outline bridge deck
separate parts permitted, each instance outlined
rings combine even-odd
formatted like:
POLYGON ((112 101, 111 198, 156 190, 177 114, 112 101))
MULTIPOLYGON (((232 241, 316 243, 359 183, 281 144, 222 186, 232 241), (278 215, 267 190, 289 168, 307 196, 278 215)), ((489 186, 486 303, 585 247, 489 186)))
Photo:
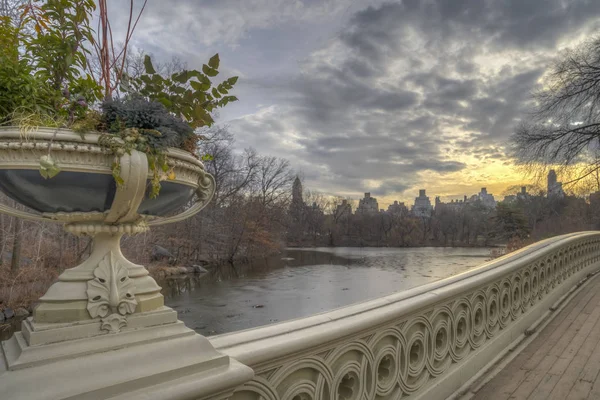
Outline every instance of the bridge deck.
POLYGON ((471 399, 484 400, 523 399, 565 400, 586 399, 600 399, 600 278, 597 274, 558 314, 540 333, 535 339, 494 377, 477 391, 471 399))

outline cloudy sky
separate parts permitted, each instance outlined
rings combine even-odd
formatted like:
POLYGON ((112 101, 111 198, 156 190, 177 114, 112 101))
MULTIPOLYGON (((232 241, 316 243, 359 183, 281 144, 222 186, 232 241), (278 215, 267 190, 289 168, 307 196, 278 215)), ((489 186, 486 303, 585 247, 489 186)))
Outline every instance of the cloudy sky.
MULTIPOLYGON (((261 153, 287 158, 304 177, 306 186, 316 191, 358 198, 367 190, 380 199, 380 207, 396 199, 412 203, 420 188, 426 188, 428 195, 448 199, 474 194, 483 186, 498 195, 508 186, 525 182, 521 172, 515 169, 504 151, 515 124, 526 115, 532 91, 539 87, 545 71, 559 51, 600 31, 600 1, 596 0, 160 0, 150 0, 133 39, 136 45, 164 61, 176 56, 186 61, 189 67, 198 68, 214 53, 221 53, 222 76, 240 75, 235 93, 241 100, 222 110, 218 123, 230 125, 238 148, 254 147, 261 153)), ((113 14, 124 3, 112 0, 113 14)))

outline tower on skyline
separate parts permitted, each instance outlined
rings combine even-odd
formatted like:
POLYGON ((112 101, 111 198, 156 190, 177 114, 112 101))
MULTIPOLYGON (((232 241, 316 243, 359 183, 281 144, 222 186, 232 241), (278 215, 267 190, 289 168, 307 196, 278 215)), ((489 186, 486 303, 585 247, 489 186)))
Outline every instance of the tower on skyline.
POLYGON ((356 213, 373 214, 379 212, 379 208, 378 203, 376 198, 370 196, 370 192, 364 193, 364 198, 359 200, 359 204, 356 210, 356 213))
POLYGON ((301 182, 298 176, 296 176, 296 177, 293 184, 292 195, 292 204, 295 205, 303 205, 303 201, 302 186, 301 182))
POLYGON ((432 213, 433 208, 429 199, 426 195, 426 189, 419 189, 419 197, 415 197, 415 202, 411 210, 413 214, 418 217, 430 217, 432 213))
POLYGON ((565 196, 562 186, 562 182, 558 182, 556 173, 554 170, 550 170, 548 174, 547 181, 547 198, 561 198, 565 196))

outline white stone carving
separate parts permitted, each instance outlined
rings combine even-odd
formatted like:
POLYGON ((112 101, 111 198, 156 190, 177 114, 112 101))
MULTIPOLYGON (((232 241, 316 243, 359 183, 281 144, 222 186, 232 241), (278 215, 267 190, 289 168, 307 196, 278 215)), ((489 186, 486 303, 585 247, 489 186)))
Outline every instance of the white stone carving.
MULTIPOLYGON (((177 319, 177 313, 164 305, 161 289, 145 268, 126 259, 120 249, 120 239, 125 234, 134 234, 146 231, 150 222, 161 224, 182 220, 200 211, 209 201, 215 189, 212 177, 205 173, 202 163, 190 153, 177 149, 167 149, 168 164, 173 167, 176 183, 186 185, 197 192, 197 201, 180 215, 168 218, 139 215, 137 211, 144 198, 149 174, 146 154, 135 151, 120 157, 122 184, 117 187, 110 209, 105 212, 84 212, 34 213, 0 205, 0 212, 26 219, 62 223, 69 232, 93 237, 92 251, 88 258, 76 267, 65 270, 40 300, 32 318, 23 321, 23 330, 0 344, 0 398, 36 400, 75 398, 99 398, 207 399, 224 400, 230 396, 235 388, 252 378, 253 370, 216 351, 207 339, 195 333, 177 319), (115 375, 114 365, 122 366, 115 375)), ((89 133, 83 137, 69 130, 36 128, 29 131, 25 138, 17 127, 0 127, 0 168, 37 170, 41 156, 50 153, 62 171, 109 174, 115 157, 98 145, 98 134, 89 133)))
MULTIPOLYGON (((54 222, 65 224, 65 230, 77 235, 87 235, 93 237, 92 252, 87 260, 75 267, 65 270, 42 297, 33 317, 38 323, 62 323, 86 320, 91 315, 85 307, 87 296, 80 286, 94 277, 94 271, 110 250, 122 266, 128 270, 129 277, 135 282, 138 310, 142 313, 160 308, 163 304, 159 286, 148 274, 144 267, 126 260, 120 251, 120 237, 125 234, 133 235, 147 231, 151 226, 177 222, 193 216, 208 204, 215 190, 215 180, 205 172, 202 162, 189 153, 178 149, 170 148, 166 150, 168 164, 173 167, 176 183, 186 185, 197 192, 195 202, 181 213, 170 217, 140 215, 137 210, 145 197, 146 182, 149 177, 147 155, 137 151, 121 156, 121 176, 125 183, 117 188, 110 209, 103 212, 75 212, 39 213, 20 210, 0 203, 0 212, 30 220, 54 222)), ((81 172, 97 174, 110 174, 114 156, 98 144, 98 133, 90 133, 83 136, 69 130, 40 128, 29 131, 25 139, 18 127, 0 127, 0 168, 15 169, 38 169, 40 157, 50 152, 62 171, 81 172)), ((114 316, 106 330, 117 331, 126 320, 122 318, 118 322, 114 316)))
POLYGON ((113 253, 109 252, 94 271, 94 279, 87 281, 87 289, 88 301, 87 310, 92 318, 101 318, 101 329, 113 333, 117 333, 127 324, 126 315, 134 312, 137 305, 134 293, 135 287, 132 280, 129 278, 127 269, 120 264, 113 253))

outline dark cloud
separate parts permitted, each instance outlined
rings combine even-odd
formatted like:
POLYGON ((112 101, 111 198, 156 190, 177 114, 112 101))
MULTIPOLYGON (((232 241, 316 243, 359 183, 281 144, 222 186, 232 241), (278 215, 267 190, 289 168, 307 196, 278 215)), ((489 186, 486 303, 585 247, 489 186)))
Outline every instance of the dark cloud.
POLYGON ((455 172, 460 170, 466 167, 466 164, 460 162, 452 161, 425 160, 424 160, 417 160, 411 165, 416 171, 425 170, 429 170, 439 172, 455 172))
MULTIPOLYGON (((387 181, 380 186, 376 188, 372 188, 370 193, 374 196, 387 196, 395 194, 404 192, 410 188, 406 183, 389 181, 387 181)), ((379 205, 382 207, 382 204, 379 205)))
POLYGON ((404 91, 397 91, 395 92, 390 92, 386 93, 384 92, 374 93, 369 100, 364 106, 379 109, 386 111, 394 111, 408 108, 416 104, 418 96, 414 92, 404 91))
MULTIPOLYGON (((265 100, 263 108, 230 122, 241 147, 254 146, 261 152, 289 158, 295 167, 303 171, 307 184, 319 190, 334 193, 360 193, 369 189, 379 195, 402 192, 418 184, 425 170, 441 175, 469 169, 461 157, 472 156, 483 162, 506 159, 505 147, 515 124, 530 107, 530 96, 556 52, 559 44, 591 31, 600 18, 600 0, 405 0, 369 6, 351 14, 336 34, 321 42, 308 58, 294 60, 293 36, 304 46, 301 23, 308 24, 318 11, 329 10, 337 16, 348 8, 346 1, 298 1, 301 17, 296 16, 289 2, 277 0, 275 5, 286 12, 284 17, 274 17, 274 12, 251 6, 263 4, 267 0, 254 0, 243 7, 244 12, 222 11, 234 4, 229 1, 205 3, 210 10, 239 18, 243 27, 266 29, 272 19, 271 29, 288 30, 278 38, 268 40, 269 49, 262 50, 254 42, 251 56, 235 67, 239 70, 265 65, 266 71, 250 73, 243 86, 248 94, 257 93, 256 98, 269 94, 271 102, 265 100), (276 76, 278 64, 295 65, 294 78, 290 79, 291 73, 276 76)), ((236 27, 233 32, 225 33, 225 43, 251 39, 253 35, 236 27)), ((225 28, 205 20, 204 25, 211 30, 205 41, 212 43, 225 28)), ((274 30, 254 32, 255 38, 272 37, 274 30)), ((165 13, 179 13, 175 8, 165 13)))
POLYGON ((357 49, 363 54, 377 58, 382 54, 377 49, 398 47, 400 42, 397 34, 405 30, 407 25, 415 28, 426 35, 428 40, 444 42, 457 38, 481 40, 505 50, 507 47, 524 48, 553 48, 564 34, 580 28, 600 13, 600 2, 593 0, 566 1, 558 0, 407 0, 385 4, 380 7, 370 7, 356 14, 352 20, 350 29, 340 37, 348 46, 357 49))

